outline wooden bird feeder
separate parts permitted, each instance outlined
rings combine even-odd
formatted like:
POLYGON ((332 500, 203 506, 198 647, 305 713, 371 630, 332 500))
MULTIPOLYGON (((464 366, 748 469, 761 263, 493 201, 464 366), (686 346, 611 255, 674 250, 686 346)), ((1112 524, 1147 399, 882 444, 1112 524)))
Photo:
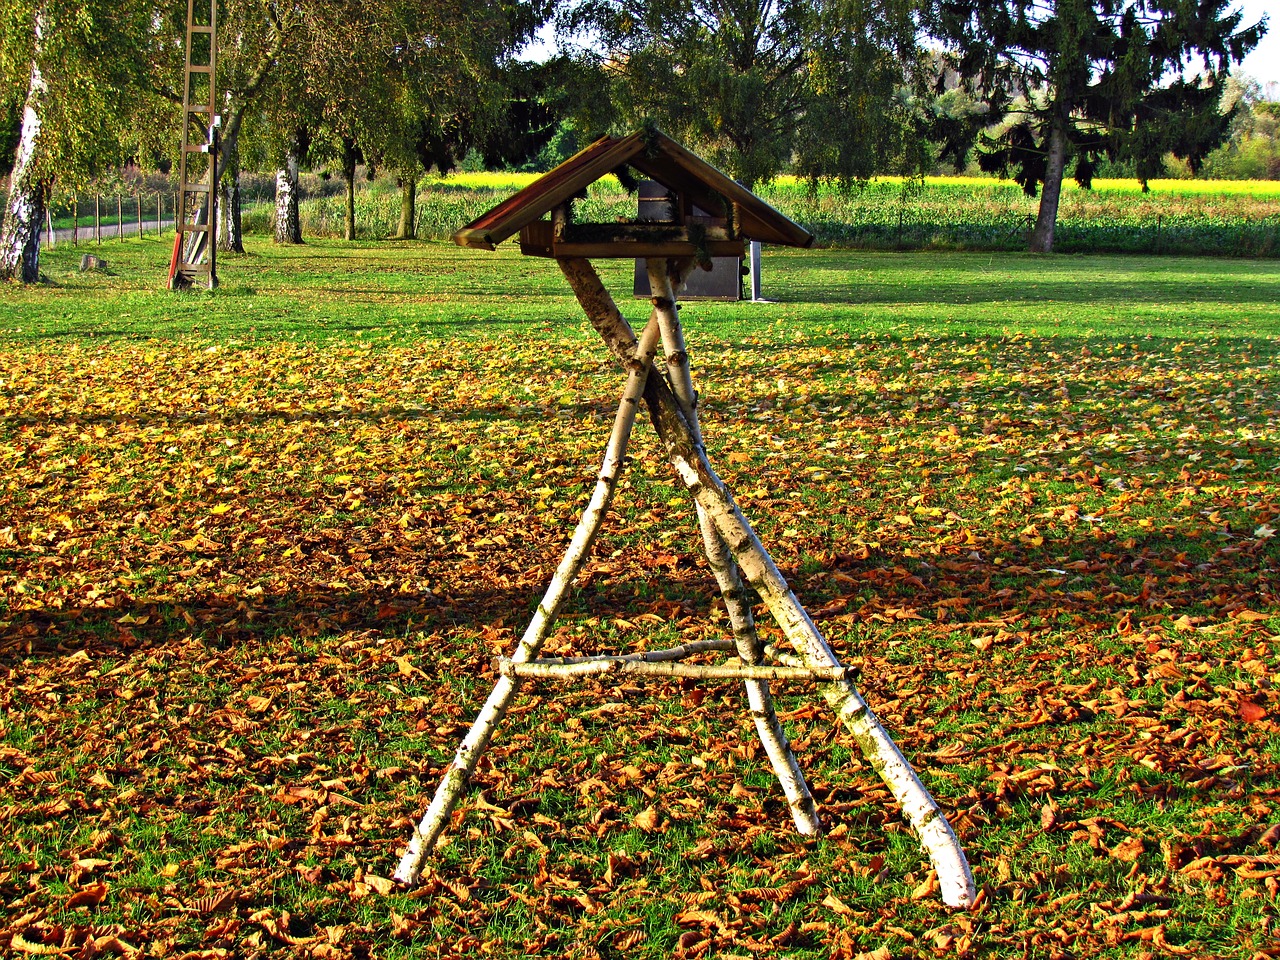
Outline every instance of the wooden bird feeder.
POLYGON ((626 371, 625 386, 596 487, 539 607, 513 653, 497 662, 499 680, 458 749, 395 874, 399 881, 413 885, 522 681, 615 675, 742 680, 755 726, 800 833, 815 836, 821 829, 816 805, 774 710, 769 682, 806 683, 820 691, 894 796, 936 870, 940 894, 948 906, 971 905, 976 892, 967 860, 944 814, 854 686, 852 678, 804 610, 705 455, 676 296, 692 270, 716 256, 740 256, 749 240, 807 248, 814 238, 768 204, 661 133, 647 129, 622 138, 602 138, 457 232, 458 245, 489 250, 517 234, 523 254, 555 258, 591 323, 626 371), (733 637, 692 643, 671 649, 621 655, 539 659, 540 650, 599 529, 620 478, 630 433, 643 400, 677 477, 693 498, 707 556, 722 595, 733 637), (667 187, 674 222, 576 223, 571 202, 602 176, 627 168, 667 187), (646 258, 653 310, 637 336, 589 262, 591 258, 646 258), (748 584, 777 622, 791 649, 767 648, 757 635, 748 584), (725 663, 689 663, 690 656, 714 652, 732 654, 725 663), (694 209, 714 214, 694 217, 694 209))

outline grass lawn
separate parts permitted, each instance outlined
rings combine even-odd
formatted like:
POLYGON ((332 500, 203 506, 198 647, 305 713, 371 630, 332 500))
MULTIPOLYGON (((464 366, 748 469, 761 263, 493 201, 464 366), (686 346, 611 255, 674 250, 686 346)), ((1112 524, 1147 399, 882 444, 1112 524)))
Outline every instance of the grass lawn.
MULTIPOLYGON (((796 837, 735 685, 536 686, 518 703, 419 890, 399 893, 385 878, 493 677, 491 662, 522 630, 593 482, 621 380, 550 262, 431 243, 315 243, 224 258, 216 294, 163 291, 170 243, 150 239, 103 246, 111 274, 78 274, 79 249, 60 245, 42 259, 50 286, 0 289, 0 825, 0 952, 175 956, 996 957, 1277 957, 1280 824, 1279 656, 1280 272, 1271 262, 1138 257, 768 252, 765 304, 686 304, 683 311, 710 454, 825 635, 861 672, 860 687, 951 817, 984 889, 976 910, 952 915, 933 895, 929 869, 875 776, 815 695, 779 690, 778 702, 829 829, 818 842, 796 837)), ((549 653, 618 651, 726 634, 691 512, 644 423, 633 441, 634 462, 549 653)), ((612 264, 605 275, 624 290, 631 265, 612 264)))

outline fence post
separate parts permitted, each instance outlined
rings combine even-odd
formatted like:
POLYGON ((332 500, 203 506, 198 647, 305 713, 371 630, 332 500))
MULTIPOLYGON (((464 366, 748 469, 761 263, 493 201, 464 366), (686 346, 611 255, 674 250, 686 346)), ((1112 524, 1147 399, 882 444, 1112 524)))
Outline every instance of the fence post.
POLYGON ((157 236, 159 237, 163 235, 162 223, 162 200, 163 194, 157 190, 156 194, 157 210, 157 217, 156 221, 157 231, 157 236))
POLYGON ((142 198, 143 194, 141 188, 136 199, 137 206, 136 210, 137 214, 137 220, 138 234, 140 241, 144 238, 143 218, 142 209, 142 198))
POLYGON ((117 236, 119 241, 123 242, 124 236, 123 230, 122 193, 118 193, 117 198, 117 236))
POLYGON ((46 207, 46 214, 47 236, 48 240, 47 247, 51 248, 55 246, 55 236, 53 228, 53 223, 51 210, 52 206, 52 199, 46 207))
POLYGON ((73 242, 73 246, 78 246, 78 194, 73 194, 73 234, 72 238, 73 242))
POLYGON ((100 246, 101 242, 100 203, 101 198, 99 194, 95 193, 94 228, 94 232, 96 243, 100 246))

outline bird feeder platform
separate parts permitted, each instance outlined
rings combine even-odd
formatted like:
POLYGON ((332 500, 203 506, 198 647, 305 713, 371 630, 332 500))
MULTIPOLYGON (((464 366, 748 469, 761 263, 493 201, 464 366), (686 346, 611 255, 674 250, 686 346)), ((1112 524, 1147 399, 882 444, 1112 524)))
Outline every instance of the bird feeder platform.
POLYGON ((413 885, 522 683, 621 676, 743 681, 756 730, 785 795, 798 832, 820 834, 819 812, 773 707, 769 683, 806 684, 820 692, 890 790, 936 870, 941 898, 951 907, 969 906, 975 898, 974 881, 964 854, 944 814, 855 687, 852 675, 814 625, 707 458, 676 298, 691 272, 717 256, 740 256, 749 240, 807 248, 814 238, 774 208, 660 132, 649 129, 621 138, 602 138, 455 233, 460 246, 490 250, 518 234, 522 253, 555 259, 588 318, 626 373, 622 396, 595 489, 537 611, 512 654, 495 662, 497 682, 450 764, 398 867, 396 879, 413 885), (538 656, 607 512, 623 468, 630 436, 640 404, 644 403, 677 479, 693 499, 706 554, 724 601, 733 636, 669 649, 620 655, 545 659, 538 656), (577 223, 571 205, 593 182, 615 171, 626 182, 637 173, 666 187, 673 222, 577 223), (624 317, 589 260, 640 257, 647 261, 652 310, 639 335, 624 317), (781 630, 790 649, 767 648, 759 638, 753 615, 753 592, 762 601, 781 630), (689 663, 691 656, 719 652, 731 655, 722 663, 689 663))

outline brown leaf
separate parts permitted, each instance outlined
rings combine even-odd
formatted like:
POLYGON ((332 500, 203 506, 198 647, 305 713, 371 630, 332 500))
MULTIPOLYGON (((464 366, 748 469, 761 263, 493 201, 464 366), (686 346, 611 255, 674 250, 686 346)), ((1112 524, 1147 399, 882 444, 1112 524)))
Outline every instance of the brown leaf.
POLYGON ((633 821, 633 826, 645 832, 656 832, 661 822, 661 818, 659 813, 655 807, 651 805, 641 812, 633 821))
POLYGON ((1145 845, 1141 838, 1130 836, 1111 849, 1111 854, 1114 858, 1123 862, 1135 862, 1145 850, 1145 845))
POLYGON ((85 887, 70 895, 64 904, 67 909, 83 906, 96 906, 106 897, 108 890, 108 885, 103 881, 85 887))
POLYGON ((1253 701, 1241 698, 1238 705, 1239 714, 1244 721, 1248 723, 1258 723, 1267 717, 1268 713, 1265 707, 1253 701))
POLYGON ((373 889, 377 893, 384 896, 388 895, 396 889, 396 884, 393 880, 370 874, 365 874, 362 878, 363 882, 373 889))
POLYGON ((822 901, 822 905, 840 915, 848 915, 854 911, 833 893, 829 893, 822 901))

